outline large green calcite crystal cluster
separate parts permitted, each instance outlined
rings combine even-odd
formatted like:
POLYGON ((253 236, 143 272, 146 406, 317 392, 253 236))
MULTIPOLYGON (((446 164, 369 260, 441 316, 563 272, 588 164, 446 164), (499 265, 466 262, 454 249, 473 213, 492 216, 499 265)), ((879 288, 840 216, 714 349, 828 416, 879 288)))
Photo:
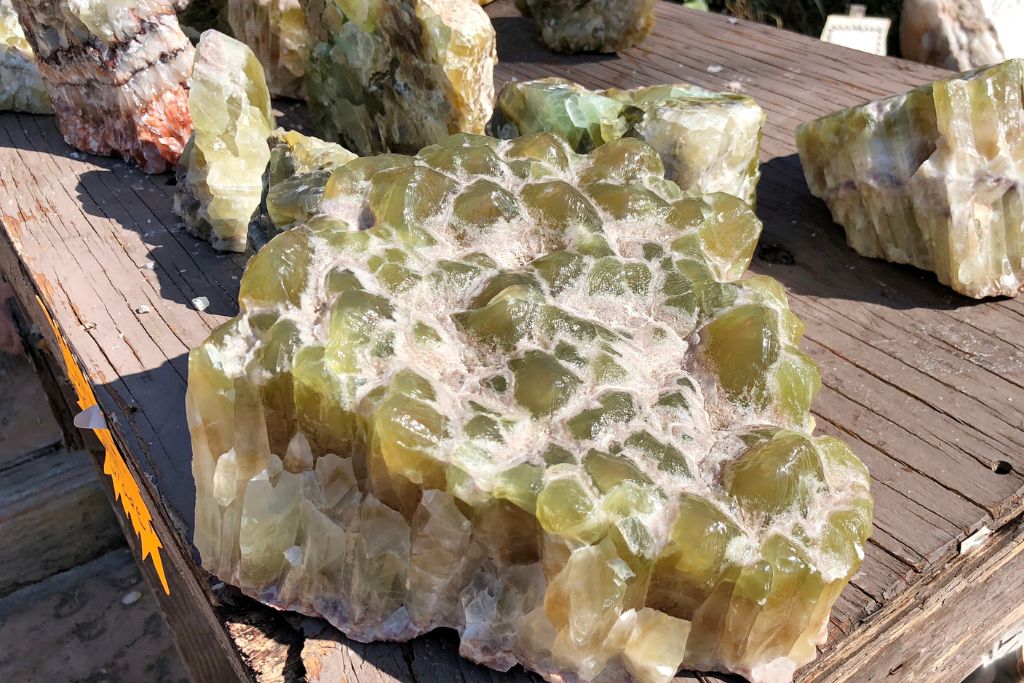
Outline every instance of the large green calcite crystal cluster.
POLYGON ((323 616, 357 640, 405 640, 441 626, 459 630, 462 655, 504 671, 518 662, 553 681, 667 683, 680 667, 737 671, 755 681, 782 681, 815 656, 833 601, 859 566, 873 516, 866 470, 841 441, 813 436, 809 406, 821 381, 813 363, 796 348, 803 329, 779 284, 767 277, 744 278, 761 226, 746 204, 730 195, 687 196, 664 176, 659 154, 636 139, 614 140, 581 157, 553 133, 506 141, 458 134, 413 156, 389 155, 354 159, 331 174, 317 216, 272 240, 250 262, 241 284, 239 313, 190 354, 187 404, 197 496, 195 541, 205 568, 268 604, 323 616))
POLYGON ((489 19, 475 0, 302 0, 312 38, 306 86, 311 111, 320 137, 339 142, 360 155, 391 151, 413 153, 456 132, 482 133, 492 110, 494 65, 496 61, 496 37, 489 19))
POLYGON ((835 220, 845 228, 848 244, 861 254, 934 271, 941 282, 970 297, 1015 296, 1024 285, 1024 108, 1022 104, 1024 60, 1013 60, 988 69, 963 74, 887 99, 849 109, 801 126, 796 136, 810 191, 827 202, 835 220))
POLYGON ((15 111, 37 114, 53 114, 53 109, 50 98, 37 66, 35 56, 25 36, 10 0, 0 0, 0 110, 15 111))
POLYGON ((566 137, 577 152, 588 152, 598 146, 623 137, 634 137, 646 142, 658 151, 666 168, 666 175, 685 190, 705 193, 724 192, 754 203, 759 173, 760 143, 765 114, 752 98, 734 93, 715 93, 687 84, 654 86, 631 90, 592 91, 562 78, 546 78, 539 80, 507 83, 501 90, 489 128, 491 134, 506 139, 537 132, 556 132, 566 137))
POLYGON ((191 130, 187 100, 189 75, 193 59, 193 47, 181 30, 169 0, 12 0, 53 104, 59 129, 67 143, 78 150, 101 155, 117 154, 135 161, 145 172, 156 173, 168 170, 178 161, 191 130))
POLYGON ((553 50, 572 53, 585 51, 614 52, 626 49, 643 41, 652 30, 655 22, 654 11, 656 0, 540 0, 516 0, 516 6, 524 15, 532 16, 537 24, 541 40, 553 50))
POLYGON ((323 141, 294 131, 278 129, 271 140, 271 153, 267 174, 267 186, 264 221, 268 234, 274 234, 287 230, 313 217, 317 211, 326 185, 334 170, 354 159, 356 155, 337 144, 323 141))
POLYGON ((227 19, 233 36, 250 47, 264 67, 269 88, 272 94, 296 98, 302 97, 304 91, 303 84, 308 58, 308 50, 310 39, 303 10, 298 0, 227 0, 227 19))
POLYGON ((263 69, 247 45, 214 30, 204 32, 197 49, 189 99, 194 129, 182 158, 174 207, 176 213, 182 217, 189 232, 210 241, 215 249, 240 252, 245 250, 250 223, 260 206, 263 189, 263 179, 270 157, 268 139, 275 126, 263 69))

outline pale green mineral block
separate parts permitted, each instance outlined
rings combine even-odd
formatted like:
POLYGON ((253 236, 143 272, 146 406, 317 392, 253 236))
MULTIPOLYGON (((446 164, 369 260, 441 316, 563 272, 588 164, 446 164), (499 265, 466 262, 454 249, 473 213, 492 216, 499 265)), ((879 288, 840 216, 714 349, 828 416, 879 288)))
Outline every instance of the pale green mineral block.
POLYGON ((963 74, 897 96, 845 110, 801 126, 796 137, 808 185, 814 195, 826 201, 836 222, 845 227, 848 244, 861 254, 934 271, 939 281, 970 297, 1016 296, 1024 285, 1024 109, 1022 103, 1024 60, 1012 60, 990 68, 963 74))
POLYGON ((508 83, 500 93, 489 131, 499 138, 511 138, 523 134, 547 131, 563 134, 577 152, 587 152, 606 142, 624 137, 635 137, 648 143, 660 153, 667 176, 687 191, 702 193, 726 192, 754 204, 759 176, 759 150, 765 114, 751 97, 730 93, 715 93, 687 84, 657 86, 630 90, 593 91, 560 77, 508 83))
POLYGON ((263 191, 263 178, 270 156, 268 141, 274 126, 269 93, 261 65, 246 45, 214 30, 203 33, 197 50, 189 97, 189 105, 193 121, 193 132, 182 158, 174 207, 190 232, 209 241, 217 249, 227 251, 245 251, 249 224, 259 208, 263 191))
POLYGON ((409 156, 389 155, 353 159, 333 172, 314 218, 272 239, 249 263, 240 287, 240 312, 190 355, 187 401, 196 489, 195 543, 206 569, 270 605, 323 616, 356 640, 406 640, 441 626, 459 630, 463 656, 504 671, 518 663, 552 681, 669 683, 679 667, 734 671, 759 682, 784 681, 817 653, 833 602, 860 565, 873 514, 867 472, 844 443, 812 434, 811 402, 821 383, 816 366, 797 348, 803 330, 779 284, 768 277, 744 277, 761 226, 747 205, 731 195, 687 196, 665 176, 658 153, 635 139, 614 140, 581 157, 558 135, 543 132, 507 141, 459 134, 409 156))
POLYGON ((26 38, 10 0, 0 0, 0 110, 15 111, 37 114, 53 114, 53 109, 51 100, 39 71, 34 54, 26 38))
POLYGON ((352 153, 337 144, 323 141, 297 132, 278 129, 271 138, 271 153, 267 176, 267 188, 264 211, 265 224, 270 235, 284 231, 308 220, 316 214, 325 186, 333 171, 357 157, 352 153))
POLYGON ((496 36, 490 21, 476 0, 302 0, 312 38, 306 84, 308 98, 318 136, 337 142, 361 155, 391 151, 413 153, 456 132, 482 133, 493 109, 493 71, 496 60, 496 36))
POLYGON ((655 22, 654 11, 656 0, 537 0, 516 0, 516 6, 524 15, 532 16, 537 24, 541 40, 553 50, 570 53, 590 51, 603 52, 614 52, 626 49, 643 41, 652 30, 655 22))

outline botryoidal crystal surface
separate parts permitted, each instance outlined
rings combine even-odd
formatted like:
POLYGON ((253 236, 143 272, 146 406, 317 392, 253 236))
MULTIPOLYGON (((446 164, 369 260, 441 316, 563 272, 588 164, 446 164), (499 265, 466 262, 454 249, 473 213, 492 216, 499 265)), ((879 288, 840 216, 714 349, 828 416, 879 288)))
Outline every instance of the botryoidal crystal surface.
POLYGON ((731 196, 683 197, 652 149, 634 139, 615 140, 582 157, 551 133, 505 141, 459 134, 412 157, 392 155, 354 159, 331 175, 317 217, 273 239, 250 262, 241 282, 240 313, 190 354, 187 401, 197 498, 195 542, 205 568, 267 604, 323 616, 356 640, 405 640, 441 626, 459 629, 463 656, 504 671, 518 662, 554 681, 668 682, 680 666, 737 671, 755 681, 788 681, 795 666, 813 659, 834 600, 859 565, 873 514, 866 470, 841 441, 811 436, 810 403, 820 384, 817 368, 796 346, 803 330, 778 282, 766 277, 741 278, 748 266, 761 226, 746 204, 731 196))
POLYGON ((912 265, 935 272, 939 281, 970 297, 1015 296, 1024 284, 1024 110, 1021 95, 1024 84, 1024 60, 1013 60, 988 69, 963 74, 898 96, 849 109, 799 127, 796 140, 811 193, 825 200, 836 222, 845 227, 848 244, 862 255, 912 265))
POLYGON ((303 82, 307 64, 310 38, 300 0, 227 0, 227 20, 231 29, 231 35, 250 47, 264 67, 268 85, 272 94, 296 98, 302 97, 304 93, 303 82))
POLYGON ((326 184, 334 171, 357 156, 337 144, 324 141, 290 130, 277 129, 270 141, 271 153, 267 174, 267 186, 263 219, 265 230, 272 235, 289 229, 312 218, 316 213, 322 198, 326 184))
POLYGON ((457 132, 482 133, 491 114, 494 94, 493 71, 496 60, 496 37, 490 21, 476 0, 354 0, 302 0, 312 38, 306 88, 311 111, 319 137, 338 142, 361 156, 389 151, 414 153, 457 132))
POLYGON ((10 0, 0 0, 0 111, 16 111, 37 114, 52 114, 53 110, 49 95, 38 69, 34 54, 25 36, 10 0))
POLYGON ((732 93, 716 93, 688 84, 664 85, 628 90, 593 91, 560 77, 508 83, 501 90, 489 128, 490 134, 506 139, 537 132, 557 132, 565 137, 577 152, 585 153, 606 142, 628 136, 645 141, 659 152, 666 169, 666 176, 687 191, 706 193, 724 192, 754 203, 759 175, 759 152, 765 113, 751 97, 732 93))
POLYGON ((214 30, 208 30, 202 36, 196 54, 189 97, 194 129, 178 170, 178 183, 174 204, 174 211, 182 217, 189 232, 210 242, 215 249, 240 252, 245 250, 250 222, 259 209, 263 192, 263 179, 270 157, 269 138, 275 125, 262 66, 247 45, 214 30))
POLYGON ((532 16, 537 25, 541 40, 553 50, 570 53, 594 51, 608 53, 626 49, 643 41, 653 29, 655 0, 590 0, 583 2, 576 0, 516 0, 516 6, 523 15, 532 16))
POLYGON ((61 133, 68 144, 82 151, 102 155, 119 154, 136 162, 145 172, 156 173, 165 171, 176 163, 192 130, 187 101, 187 83, 193 60, 193 47, 180 28, 169 0, 94 0, 88 3, 71 0, 12 0, 52 100, 61 133))

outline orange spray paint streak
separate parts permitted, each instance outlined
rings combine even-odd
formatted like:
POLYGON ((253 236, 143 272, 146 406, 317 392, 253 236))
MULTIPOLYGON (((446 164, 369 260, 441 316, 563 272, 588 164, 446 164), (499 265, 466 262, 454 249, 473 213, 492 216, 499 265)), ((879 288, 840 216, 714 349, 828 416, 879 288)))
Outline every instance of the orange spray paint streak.
MULTIPOLYGON (((150 559, 166 594, 171 595, 160 552, 163 547, 153 527, 152 516, 145 504, 138 485, 118 449, 109 428, 93 430, 105 449, 104 472, 111 478, 115 499, 119 500, 141 543, 143 560, 150 559)), ((63 336, 40 298, 35 297, 54 333, 67 369, 67 373, 76 393, 80 409, 85 410, 97 404, 93 391, 77 364, 63 336)))

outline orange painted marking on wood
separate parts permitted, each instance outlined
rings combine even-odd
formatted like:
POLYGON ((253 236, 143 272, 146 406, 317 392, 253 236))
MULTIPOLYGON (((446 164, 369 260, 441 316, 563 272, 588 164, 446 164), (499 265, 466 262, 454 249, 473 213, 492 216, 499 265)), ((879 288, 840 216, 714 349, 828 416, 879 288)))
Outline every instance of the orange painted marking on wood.
MULTIPOLYGON (((103 471, 111 478, 116 501, 120 501, 125 512, 142 544, 142 559, 150 558, 166 594, 171 595, 160 552, 163 546, 153 527, 151 514, 145 504, 138 486, 116 445, 110 429, 95 429, 94 432, 104 448, 105 455, 103 471)), ((80 409, 85 410, 98 404, 88 381, 80 369, 58 327, 41 299, 36 297, 38 303, 54 333, 71 382, 75 390, 80 409)))

